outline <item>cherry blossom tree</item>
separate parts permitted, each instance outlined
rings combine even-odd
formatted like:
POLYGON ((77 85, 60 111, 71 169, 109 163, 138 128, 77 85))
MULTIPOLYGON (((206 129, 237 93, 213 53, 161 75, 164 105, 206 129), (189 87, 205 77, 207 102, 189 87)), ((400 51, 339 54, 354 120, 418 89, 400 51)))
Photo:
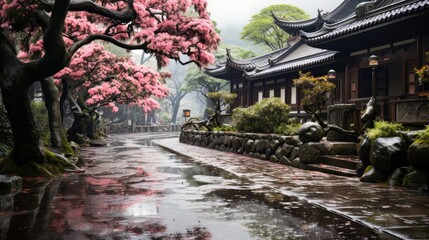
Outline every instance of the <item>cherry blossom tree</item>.
MULTIPOLYGON (((121 1, 109 0, 14 0, 0 0, 0 56, 0 85, 4 102, 12 128, 14 136, 14 147, 8 159, 14 159, 13 163, 22 166, 35 163, 41 166, 52 160, 51 155, 40 144, 35 120, 31 110, 28 98, 28 90, 33 83, 46 79, 64 69, 70 62, 73 55, 83 46, 97 40, 104 40, 126 49, 142 49, 146 53, 154 56, 158 61, 159 66, 164 66, 168 63, 168 59, 173 59, 183 64, 192 62, 202 66, 213 62, 214 58, 211 52, 215 50, 220 40, 209 18, 206 8, 207 4, 205 0, 125 0, 121 1), (31 61, 21 61, 17 56, 16 45, 31 61), (187 55, 189 60, 185 62, 181 60, 181 55, 187 55)), ((47 88, 45 96, 57 98, 47 88)))
MULTIPOLYGON (((89 129, 85 132, 90 139, 95 139, 93 120, 94 115, 98 117, 96 110, 103 106, 107 106, 111 107, 113 112, 119 111, 114 103, 134 105, 137 105, 147 112, 160 108, 159 102, 150 97, 161 98, 167 96, 168 90, 163 83, 165 77, 169 77, 170 73, 161 73, 149 67, 138 65, 126 58, 117 56, 104 49, 103 45, 95 44, 90 44, 81 48, 73 57, 69 65, 54 76, 57 83, 62 83, 63 91, 60 107, 63 106, 66 98, 69 100, 70 106, 75 118, 74 124, 68 132, 69 136, 73 141, 77 141, 77 133, 81 134, 85 133, 83 123, 88 123, 89 129), (78 120, 85 117, 84 121, 78 120)), ((64 116, 64 110, 62 110, 62 116, 64 116)))

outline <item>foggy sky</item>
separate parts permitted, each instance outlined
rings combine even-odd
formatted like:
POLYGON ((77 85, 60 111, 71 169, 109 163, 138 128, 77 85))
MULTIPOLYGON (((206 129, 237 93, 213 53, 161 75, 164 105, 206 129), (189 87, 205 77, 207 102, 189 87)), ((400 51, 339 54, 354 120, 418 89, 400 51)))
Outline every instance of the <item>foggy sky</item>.
POLYGON ((216 21, 220 30, 223 41, 243 46, 245 44, 239 40, 239 34, 244 26, 248 23, 251 18, 251 16, 256 14, 264 8, 276 4, 287 4, 295 6, 303 10, 312 17, 317 16, 317 11, 318 9, 329 12, 339 5, 344 0, 207 0, 209 12, 211 13, 211 19, 216 21))

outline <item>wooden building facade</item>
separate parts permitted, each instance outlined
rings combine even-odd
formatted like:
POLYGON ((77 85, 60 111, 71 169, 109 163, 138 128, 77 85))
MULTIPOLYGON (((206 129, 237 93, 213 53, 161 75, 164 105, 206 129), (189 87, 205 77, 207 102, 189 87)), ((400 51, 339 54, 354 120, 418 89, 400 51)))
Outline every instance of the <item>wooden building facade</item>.
POLYGON ((263 98, 272 97, 279 97, 292 106, 294 116, 304 115, 300 103, 301 96, 300 89, 293 86, 292 81, 297 78, 299 71, 310 72, 316 76, 326 75, 330 69, 335 69, 337 76, 336 81, 335 100, 331 103, 353 103, 362 108, 373 94, 376 97, 380 113, 385 120, 414 124, 427 124, 429 120, 429 84, 419 85, 413 70, 425 64, 425 52, 429 52, 429 1, 417 0, 376 0, 372 1, 346 0, 330 13, 320 14, 315 18, 298 22, 289 22, 278 19, 274 16, 274 23, 292 36, 289 47, 251 59, 237 60, 228 54, 226 62, 206 69, 207 74, 230 81, 231 91, 237 93, 238 97, 231 108, 249 106, 263 98), (369 66, 368 59, 375 54, 379 59, 378 66, 373 68, 369 66))

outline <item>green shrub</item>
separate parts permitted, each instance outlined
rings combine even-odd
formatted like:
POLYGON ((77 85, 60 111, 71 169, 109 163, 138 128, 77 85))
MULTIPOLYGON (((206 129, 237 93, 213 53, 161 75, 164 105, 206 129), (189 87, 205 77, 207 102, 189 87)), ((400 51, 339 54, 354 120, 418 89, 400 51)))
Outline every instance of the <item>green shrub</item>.
POLYGON ((418 135, 417 140, 419 140, 423 142, 429 143, 429 125, 427 125, 424 130, 420 133, 418 135))
POLYGON ((402 137, 402 133, 398 132, 404 130, 402 124, 398 123, 392 123, 384 121, 376 121, 374 124, 374 128, 368 129, 365 134, 368 138, 371 141, 381 137, 394 137, 398 136, 402 137))
POLYGON ((214 131, 226 131, 231 132, 235 132, 238 130, 234 127, 229 125, 224 125, 217 127, 213 128, 214 131))
POLYGON ((286 104, 279 98, 266 98, 250 107, 246 108, 238 108, 234 109, 232 117, 237 130, 246 132, 265 133, 274 133, 279 126, 283 125, 288 123, 289 116, 290 106, 286 104))
POLYGON ((288 136, 297 135, 299 130, 302 125, 301 123, 290 123, 286 124, 283 124, 277 127, 275 133, 284 135, 288 136))

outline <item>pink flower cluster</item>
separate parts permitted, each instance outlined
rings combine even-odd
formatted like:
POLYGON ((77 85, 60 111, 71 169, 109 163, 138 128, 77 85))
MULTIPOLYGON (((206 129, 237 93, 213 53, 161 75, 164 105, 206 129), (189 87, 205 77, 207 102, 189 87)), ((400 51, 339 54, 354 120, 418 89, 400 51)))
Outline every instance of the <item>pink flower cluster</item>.
POLYGON ((160 73, 154 69, 136 64, 128 59, 116 56, 104 49, 103 45, 95 44, 90 44, 82 48, 75 54, 68 67, 57 73, 54 77, 58 84, 62 78, 66 79, 73 90, 76 94, 81 93, 88 96, 86 101, 89 106, 102 106, 106 105, 112 107, 113 112, 116 108, 114 102, 124 104, 136 104, 142 107, 146 112, 160 106, 150 97, 163 98, 168 94, 168 90, 162 82, 163 78, 170 75, 160 73))

